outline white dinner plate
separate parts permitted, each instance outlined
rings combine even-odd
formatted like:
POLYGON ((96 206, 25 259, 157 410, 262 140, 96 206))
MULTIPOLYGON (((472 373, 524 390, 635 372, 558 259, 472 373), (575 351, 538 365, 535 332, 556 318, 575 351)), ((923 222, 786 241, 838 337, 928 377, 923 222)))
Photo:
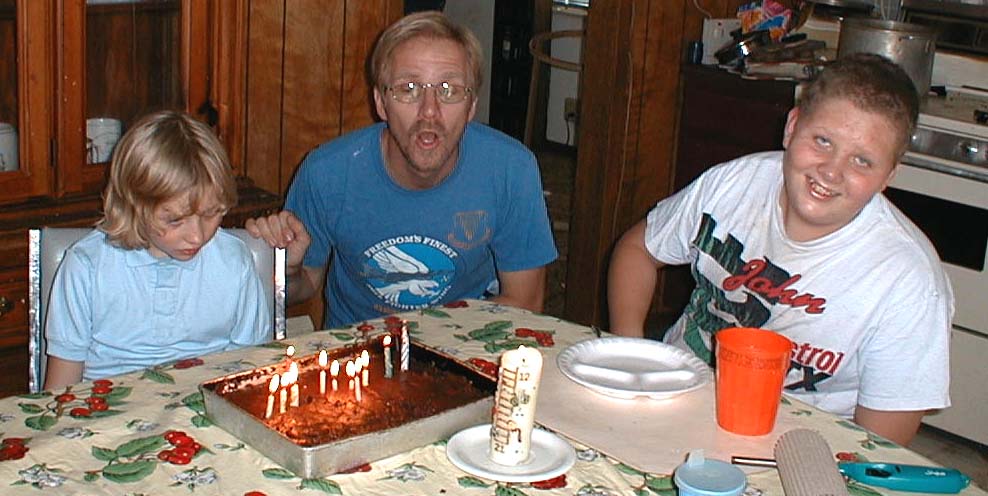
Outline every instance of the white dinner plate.
POLYGON ((450 461, 461 470, 479 477, 502 482, 532 482, 550 479, 563 474, 572 467, 576 459, 575 450, 570 444, 555 434, 538 428, 533 429, 529 459, 525 463, 514 466, 501 465, 492 461, 489 456, 490 450, 490 424, 484 424, 465 429, 452 436, 446 445, 446 454, 450 461))
POLYGON ((654 399, 667 399, 697 389, 711 381, 713 372, 701 359, 690 353, 670 345, 653 340, 627 337, 605 337, 580 342, 566 348, 557 357, 557 363, 562 373, 572 380, 595 391, 613 397, 629 399, 642 396, 654 399))

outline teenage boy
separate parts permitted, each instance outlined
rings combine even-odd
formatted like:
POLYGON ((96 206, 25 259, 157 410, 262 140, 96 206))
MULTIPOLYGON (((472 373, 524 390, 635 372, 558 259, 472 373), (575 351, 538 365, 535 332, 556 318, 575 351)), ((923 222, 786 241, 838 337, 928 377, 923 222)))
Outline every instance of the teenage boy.
POLYGON ((792 362, 785 383, 785 392, 820 408, 852 419, 867 429, 904 445, 913 438, 926 411, 948 407, 948 341, 953 308, 952 289, 931 243, 881 192, 893 178, 897 163, 905 151, 918 114, 918 96, 906 72, 878 55, 859 54, 838 60, 807 87, 796 107, 789 112, 781 151, 749 155, 712 168, 685 189, 657 204, 644 220, 632 227, 617 243, 610 268, 608 298, 611 330, 620 335, 641 336, 660 267, 690 263, 697 285, 681 318, 664 334, 663 341, 688 350, 712 363, 717 331, 736 326, 765 328, 781 333, 793 342, 792 362))

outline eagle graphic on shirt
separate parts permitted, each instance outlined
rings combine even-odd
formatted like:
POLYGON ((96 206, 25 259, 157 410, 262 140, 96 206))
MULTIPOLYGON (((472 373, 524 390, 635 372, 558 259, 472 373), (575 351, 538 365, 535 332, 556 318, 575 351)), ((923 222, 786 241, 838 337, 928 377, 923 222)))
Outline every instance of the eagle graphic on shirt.
POLYGON ((439 302, 450 289, 455 271, 454 259, 458 256, 456 252, 443 242, 426 236, 414 235, 407 235, 391 238, 376 244, 364 252, 365 258, 362 276, 369 289, 387 305, 400 310, 409 310, 429 307, 439 302))

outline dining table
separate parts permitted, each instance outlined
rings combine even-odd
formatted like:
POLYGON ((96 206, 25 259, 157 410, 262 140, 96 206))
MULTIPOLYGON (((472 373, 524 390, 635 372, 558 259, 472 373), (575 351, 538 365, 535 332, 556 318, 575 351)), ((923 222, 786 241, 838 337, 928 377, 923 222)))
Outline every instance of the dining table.
MULTIPOLYGON (((917 465, 937 465, 929 459, 843 419, 783 394, 774 431, 762 436, 740 436, 721 429, 716 424, 715 380, 668 397, 616 398, 578 383, 560 371, 558 355, 578 343, 610 336, 598 329, 484 300, 461 300, 441 306, 395 314, 406 326, 413 341, 435 349, 495 380, 500 353, 523 345, 537 348, 544 356, 542 381, 536 407, 536 428, 553 433, 574 448, 575 462, 565 473, 541 481, 502 482, 459 469, 447 456, 448 439, 437 439, 396 455, 371 461, 343 472, 303 479, 265 456, 261 451, 215 424, 206 408, 199 384, 221 377, 283 361, 287 347, 293 344, 299 357, 358 343, 387 331, 384 317, 343 327, 310 332, 261 345, 175 361, 131 373, 77 384, 62 390, 0 398, 0 493, 7 495, 32 494, 139 495, 280 495, 284 494, 541 496, 676 495, 673 473, 691 451, 702 450, 707 457, 728 461, 734 455, 771 458, 776 441, 786 432, 799 427, 816 431, 824 438, 838 460, 876 461, 917 465), (178 440, 195 446, 195 455, 179 457, 163 455, 178 440)), ((746 496, 784 494, 778 470, 768 467, 746 467, 746 496)), ((905 494, 848 480, 849 493, 855 496, 905 494)), ((988 495, 983 489, 970 484, 961 495, 988 495)))

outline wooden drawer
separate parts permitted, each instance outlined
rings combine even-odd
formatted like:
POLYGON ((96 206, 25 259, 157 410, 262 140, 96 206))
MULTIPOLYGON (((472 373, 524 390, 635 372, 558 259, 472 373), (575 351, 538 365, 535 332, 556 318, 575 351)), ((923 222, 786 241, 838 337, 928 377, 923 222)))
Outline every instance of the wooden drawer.
POLYGON ((11 348, 0 348, 0 379, 0 398, 18 394, 25 394, 28 389, 27 385, 28 375, 28 355, 25 346, 19 346, 11 348))
POLYGON ((26 343, 26 330, 28 326, 28 284, 26 280, 8 280, 0 281, 0 310, 2 314, 0 318, 0 347, 4 347, 26 343))

